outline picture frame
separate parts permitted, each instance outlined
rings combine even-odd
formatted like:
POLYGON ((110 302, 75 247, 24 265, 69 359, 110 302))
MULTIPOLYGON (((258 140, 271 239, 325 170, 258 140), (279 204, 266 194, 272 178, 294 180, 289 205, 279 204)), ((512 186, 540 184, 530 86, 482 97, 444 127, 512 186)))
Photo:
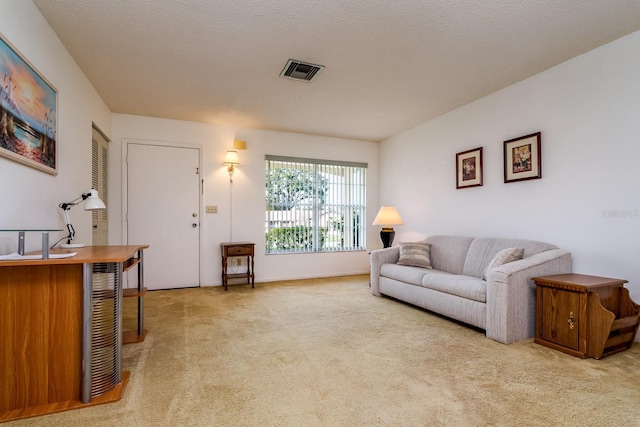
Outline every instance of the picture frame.
POLYGON ((541 132, 538 132, 509 140, 504 142, 504 182, 508 183, 526 180, 539 179, 542 177, 541 168, 541 132))
POLYGON ((53 175, 58 174, 57 120, 58 100, 57 91, 21 54, 0 32, 0 156, 5 157, 53 175))
POLYGON ((460 189, 481 186, 483 185, 483 166, 482 147, 472 149, 462 152, 456 154, 456 189, 460 189))

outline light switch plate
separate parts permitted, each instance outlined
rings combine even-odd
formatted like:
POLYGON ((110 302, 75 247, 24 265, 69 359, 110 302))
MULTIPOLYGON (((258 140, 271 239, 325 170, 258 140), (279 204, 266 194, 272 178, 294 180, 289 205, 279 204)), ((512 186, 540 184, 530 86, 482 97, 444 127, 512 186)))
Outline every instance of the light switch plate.
POLYGON ((207 205, 206 208, 206 213, 214 213, 214 214, 218 213, 218 206, 214 205, 207 205))

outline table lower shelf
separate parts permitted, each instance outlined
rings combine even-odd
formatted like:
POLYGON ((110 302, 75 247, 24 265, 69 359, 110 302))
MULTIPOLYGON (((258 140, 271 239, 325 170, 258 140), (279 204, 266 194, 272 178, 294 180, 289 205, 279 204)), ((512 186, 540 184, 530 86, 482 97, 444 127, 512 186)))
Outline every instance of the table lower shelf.
POLYGON ((146 337, 147 332, 146 328, 141 335, 136 332, 138 331, 125 331, 123 332, 123 336, 122 343, 125 344, 139 343, 144 341, 146 337))
POLYGON ((233 273, 231 274, 227 274, 226 277, 228 279, 232 279, 245 278, 249 280, 252 277, 251 274, 245 273, 233 273))
MULTIPOLYGON (((142 328, 143 324, 143 313, 139 311, 138 314, 138 326, 137 330, 133 330, 123 331, 123 336, 122 343, 125 344, 139 343, 145 341, 147 330, 142 328), (141 329, 143 333, 138 333, 141 329)), ((144 286, 142 289, 134 288, 127 288, 123 289, 123 298, 137 298, 139 310, 142 310, 143 298, 148 290, 144 286)))
POLYGON ((143 297, 146 293, 148 288, 144 287, 141 291, 136 288, 124 288, 123 291, 123 296, 124 298, 133 297, 143 297))

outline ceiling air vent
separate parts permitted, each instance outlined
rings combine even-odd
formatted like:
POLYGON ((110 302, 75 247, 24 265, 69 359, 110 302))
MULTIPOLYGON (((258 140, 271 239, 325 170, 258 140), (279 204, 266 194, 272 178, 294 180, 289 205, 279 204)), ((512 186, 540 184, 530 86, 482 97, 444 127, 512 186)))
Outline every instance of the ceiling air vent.
POLYGON ((325 67, 321 65, 313 64, 295 60, 290 59, 285 66, 280 74, 281 78, 282 77, 299 80, 308 81, 313 81, 315 78, 325 67))

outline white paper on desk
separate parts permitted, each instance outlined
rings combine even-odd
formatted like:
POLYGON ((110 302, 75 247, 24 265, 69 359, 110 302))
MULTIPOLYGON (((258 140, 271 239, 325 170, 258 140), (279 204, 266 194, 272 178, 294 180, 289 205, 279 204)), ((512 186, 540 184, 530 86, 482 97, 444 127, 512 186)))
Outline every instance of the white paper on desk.
MULTIPOLYGON (((17 253, 12 253, 7 255, 0 255, 0 261, 5 260, 38 260, 43 259, 41 255, 21 255, 17 253)), ((53 254, 49 254, 49 259, 58 259, 69 258, 75 256, 78 252, 71 252, 73 253, 53 254)))

